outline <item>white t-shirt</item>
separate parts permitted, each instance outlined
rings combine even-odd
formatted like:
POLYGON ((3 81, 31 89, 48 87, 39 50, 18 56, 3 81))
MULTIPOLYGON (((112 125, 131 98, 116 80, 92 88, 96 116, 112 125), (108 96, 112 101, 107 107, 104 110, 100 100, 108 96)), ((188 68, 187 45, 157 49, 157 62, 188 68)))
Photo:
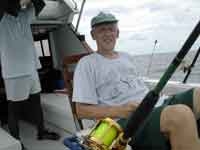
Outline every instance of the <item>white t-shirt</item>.
POLYGON ((142 79, 136 71, 135 66, 132 60, 132 57, 125 53, 119 53, 119 58, 113 59, 109 59, 97 53, 94 53, 89 55, 82 58, 79 62, 76 68, 74 76, 73 95, 73 101, 76 102, 91 104, 98 104, 110 106, 117 105, 121 105, 131 101, 140 102, 142 100, 149 90, 142 79))
POLYGON ((31 75, 36 69, 40 67, 40 63, 38 59, 34 45, 32 34, 31 30, 30 25, 34 16, 34 7, 30 7, 30 8, 23 10, 19 12, 18 17, 15 17, 5 13, 0 22, 0 58, 2 69, 2 74, 4 79, 13 78, 22 76, 27 75, 31 75))

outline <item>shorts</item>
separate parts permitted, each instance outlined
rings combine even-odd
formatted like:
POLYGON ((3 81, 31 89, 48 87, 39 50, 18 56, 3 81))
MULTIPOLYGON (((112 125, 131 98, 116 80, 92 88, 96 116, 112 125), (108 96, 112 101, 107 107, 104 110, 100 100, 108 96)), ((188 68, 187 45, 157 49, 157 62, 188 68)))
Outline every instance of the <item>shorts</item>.
MULTIPOLYGON (((164 104, 159 107, 154 108, 154 109, 149 115, 147 119, 146 119, 141 127, 136 134, 136 136, 131 139, 130 145, 131 145, 133 149, 140 150, 171 150, 169 141, 160 131, 160 116, 162 111, 165 107, 169 105, 180 104, 184 104, 188 106, 192 109, 193 109, 193 93, 194 89, 191 89, 189 90, 170 97, 165 100, 164 104)), ((121 119, 118 123, 124 127, 124 123, 121 119)))
POLYGON ((41 90, 40 80, 39 79, 38 74, 39 73, 35 72, 31 75, 27 75, 19 77, 14 78, 4 79, 5 89, 6 90, 7 100, 14 101, 22 101, 28 99, 30 94, 35 94, 40 92, 41 90))

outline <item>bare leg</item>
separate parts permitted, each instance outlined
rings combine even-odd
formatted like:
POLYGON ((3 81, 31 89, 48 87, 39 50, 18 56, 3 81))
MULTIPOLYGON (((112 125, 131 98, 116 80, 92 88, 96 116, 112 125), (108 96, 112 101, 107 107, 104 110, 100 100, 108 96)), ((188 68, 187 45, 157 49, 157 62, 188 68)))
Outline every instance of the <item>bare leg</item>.
POLYGON ((167 135, 168 139, 169 138, 172 150, 200 150, 200 140, 198 136, 196 122, 194 115, 190 108, 185 105, 179 104, 177 105, 169 106, 164 109, 161 114, 161 118, 160 122, 161 132, 162 132, 167 135))
POLYGON ((194 89, 193 98, 193 110, 196 120, 200 119, 200 88, 196 88, 194 89))

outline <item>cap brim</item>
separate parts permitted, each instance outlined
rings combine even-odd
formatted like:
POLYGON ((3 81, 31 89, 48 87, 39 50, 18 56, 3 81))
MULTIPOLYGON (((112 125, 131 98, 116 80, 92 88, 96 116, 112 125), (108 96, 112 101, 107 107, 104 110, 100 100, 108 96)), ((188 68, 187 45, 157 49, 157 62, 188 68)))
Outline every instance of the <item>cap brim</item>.
POLYGON ((119 21, 115 19, 111 20, 110 18, 109 20, 107 19, 104 20, 102 20, 93 24, 92 27, 94 27, 102 24, 111 23, 117 23, 119 21))

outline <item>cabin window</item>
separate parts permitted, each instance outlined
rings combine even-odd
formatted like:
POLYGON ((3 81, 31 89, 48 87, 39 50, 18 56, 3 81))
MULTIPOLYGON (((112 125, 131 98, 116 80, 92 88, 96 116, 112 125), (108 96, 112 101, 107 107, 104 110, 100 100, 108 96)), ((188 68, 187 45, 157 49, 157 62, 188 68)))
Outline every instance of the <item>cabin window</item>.
POLYGON ((35 42, 35 45, 38 57, 39 56, 43 56, 42 49, 40 43, 40 41, 36 41, 38 42, 35 42))
POLYGON ((38 56, 40 57, 43 56, 41 57, 46 56, 51 56, 50 51, 49 42, 46 38, 45 40, 36 41, 35 44, 36 49, 37 53, 38 56))

